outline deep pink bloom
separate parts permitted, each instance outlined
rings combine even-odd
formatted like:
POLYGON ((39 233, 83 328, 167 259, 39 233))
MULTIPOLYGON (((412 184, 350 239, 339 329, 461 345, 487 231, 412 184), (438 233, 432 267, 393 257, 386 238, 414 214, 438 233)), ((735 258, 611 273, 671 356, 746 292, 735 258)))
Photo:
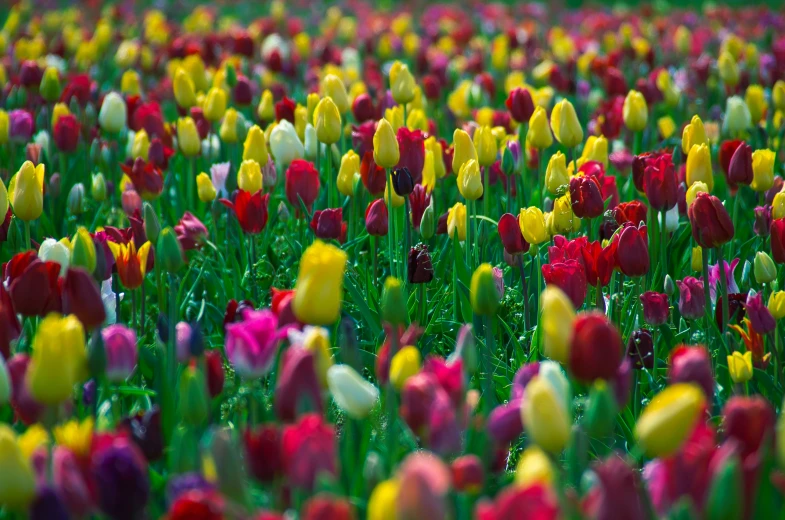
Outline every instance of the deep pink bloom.
POLYGON ((385 236, 388 232, 388 211, 386 205, 382 199, 377 199, 370 203, 366 210, 365 217, 365 224, 368 234, 374 236, 385 236))
POLYGON ((515 520, 523 518, 541 520, 555 520, 561 517, 557 498, 548 486, 541 484, 535 484, 526 487, 516 486, 508 486, 502 492, 498 494, 493 502, 487 500, 479 502, 475 509, 475 520, 515 520))
POLYGON ((200 248, 208 237, 208 229, 198 218, 188 211, 186 211, 178 224, 174 228, 176 234, 182 248, 186 251, 200 248))
POLYGON ((762 293, 758 293, 753 296, 751 292, 747 297, 745 305, 746 315, 749 319, 751 325, 755 332, 764 335, 774 330, 777 325, 771 313, 763 302, 762 293))
POLYGON ((545 280, 546 284, 552 284, 563 290, 570 299, 576 309, 582 306, 586 296, 587 288, 587 281, 584 269, 580 263, 575 260, 569 259, 561 262, 546 264, 542 266, 542 273, 545 280))
POLYGON ((281 452, 284 470, 290 485, 296 488, 308 490, 313 489, 317 476, 322 473, 334 476, 337 472, 337 459, 335 451, 336 437, 334 428, 330 425, 325 423, 318 414, 304 414, 297 423, 285 427, 283 432, 281 452))
POLYGON ((322 408, 321 390, 316 373, 314 356, 312 352, 304 348, 291 346, 282 353, 279 372, 276 383, 274 403, 274 409, 277 417, 281 420, 287 422, 294 422, 301 411, 314 411, 321 414, 322 408))
POLYGON ((278 319, 269 309, 258 311, 246 310, 243 314, 243 322, 226 324, 226 339, 225 350, 227 358, 238 374, 247 379, 256 379, 266 374, 272 366, 280 340, 285 336, 286 330, 278 330, 278 319))
POLYGON ((285 172, 285 191, 288 202, 299 212, 300 210, 300 199, 309 211, 319 194, 320 186, 319 173, 311 162, 301 159, 294 159, 285 172))
POLYGON ((679 288, 680 297, 679 300, 679 311, 684 318, 691 319, 697 319, 701 317, 705 314, 705 288, 702 281, 694 277, 687 277, 676 282, 679 288))
POLYGON ((488 434, 494 441, 500 445, 507 445, 513 441, 523 433, 524 427, 521 416, 521 401, 518 399, 496 407, 490 414, 487 421, 486 426, 488 434))
POLYGON ((646 226, 637 227, 631 224, 626 224, 622 232, 618 236, 618 244, 616 249, 617 263, 620 270, 626 275, 632 277, 637 277, 645 275, 649 270, 649 256, 646 226))
POLYGON ((714 395, 714 380, 710 357, 706 349, 703 345, 694 346, 680 345, 673 350, 670 359, 670 365, 668 371, 668 380, 670 384, 679 383, 694 383, 701 387, 705 394, 708 402, 712 402, 714 395))
POLYGON ((118 383, 125 381, 133 372, 137 363, 137 352, 138 352, 136 332, 120 324, 114 324, 104 328, 101 332, 106 358, 106 375, 109 382, 118 383))
POLYGON ((643 306, 644 318, 648 324, 656 326, 661 325, 667 322, 669 311, 669 300, 667 295, 663 293, 659 293, 651 291, 648 291, 639 296, 643 306))

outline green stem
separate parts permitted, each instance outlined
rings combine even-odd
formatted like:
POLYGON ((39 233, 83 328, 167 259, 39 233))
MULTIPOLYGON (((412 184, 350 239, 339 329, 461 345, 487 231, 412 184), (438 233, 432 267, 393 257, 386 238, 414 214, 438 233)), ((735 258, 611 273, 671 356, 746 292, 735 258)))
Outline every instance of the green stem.
POLYGON ((483 203, 483 209, 485 217, 490 217, 490 188, 489 167, 482 167, 483 178, 484 180, 483 203))
POLYGON ((196 156, 189 157, 189 172, 187 180, 186 179, 187 185, 188 209, 189 209, 195 212, 196 210, 194 193, 196 181, 196 175, 195 171, 196 167, 196 156))
POLYGON ((537 303, 537 317, 535 335, 536 333, 536 340, 533 346, 533 360, 539 360, 540 342, 541 336, 540 332, 541 310, 539 306, 540 300, 540 296, 542 293, 542 281, 541 260, 538 247, 532 246, 535 249, 534 253, 536 256, 536 264, 537 270, 535 275, 537 279, 537 292, 535 300, 537 303))
POLYGON ((702 247, 702 259, 703 281, 705 301, 704 333, 704 341, 709 345, 710 326, 712 315, 712 307, 711 303, 709 281, 708 282, 709 274, 708 260, 709 254, 709 249, 702 247))
MULTIPOLYGON (((660 263, 663 274, 663 282, 668 273, 667 257, 666 253, 667 247, 667 231, 665 221, 666 223, 666 211, 661 209, 661 218, 660 227, 661 237, 659 246, 660 250, 660 263)), ((654 270, 653 266, 650 266, 650 270, 654 270)))
MULTIPOLYGON (((328 198, 327 207, 330 208, 334 206, 334 198, 335 184, 332 178, 332 164, 331 151, 328 146, 326 152, 327 157, 326 166, 326 181, 328 188, 328 198)), ((321 143, 317 142, 317 147, 321 147, 321 143)))
POLYGON ((26 251, 28 251, 32 249, 31 242, 31 237, 30 222, 27 220, 24 221, 24 229, 25 245, 26 251))
POLYGON ((394 243, 395 236, 394 229, 393 198, 393 190, 390 170, 388 168, 387 173, 387 199, 388 221, 388 251, 390 267, 390 276, 396 276, 395 254, 394 243))
POLYGON ((169 330, 169 339, 167 347, 167 374, 170 387, 174 390, 176 383, 176 333, 177 311, 177 285, 175 275, 170 273, 168 276, 169 288, 169 330))
POLYGON ((484 366, 483 371, 485 376, 482 380, 481 385, 483 394, 486 398, 486 402, 492 406, 496 406, 496 401, 493 380, 493 372, 491 359, 496 349, 492 326, 492 316, 483 316, 486 348, 483 350, 482 357, 484 366))
POLYGON ((530 320, 529 295, 527 289, 526 279, 523 260, 523 254, 519 253, 517 256, 517 264, 521 280, 522 287, 521 289, 523 297, 524 314, 523 318, 524 326, 524 330, 528 330, 530 320))

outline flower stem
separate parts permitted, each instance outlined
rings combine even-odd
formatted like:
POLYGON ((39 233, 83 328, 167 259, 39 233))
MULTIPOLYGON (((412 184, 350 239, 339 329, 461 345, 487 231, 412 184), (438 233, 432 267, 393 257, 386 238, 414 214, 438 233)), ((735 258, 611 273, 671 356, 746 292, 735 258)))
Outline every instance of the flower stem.
POLYGON ((660 229, 661 237, 659 247, 660 245, 660 263, 663 275, 663 282, 668 273, 667 260, 666 249, 667 251, 667 231, 665 221, 666 223, 666 211, 661 209, 661 216, 660 229))
POLYGON ((482 380, 482 393, 486 398, 486 402, 490 402, 491 406, 495 406, 496 402, 495 393, 492 376, 493 372, 491 361, 491 357, 496 350, 492 324, 492 316, 483 316, 486 348, 483 351, 482 357, 484 366, 483 369, 485 376, 482 380))
POLYGON ((393 189, 390 169, 387 169, 387 194, 388 224, 388 249, 390 268, 390 276, 397 276, 396 271, 396 267, 394 258, 395 254, 394 245, 394 225, 393 202, 393 189))
POLYGON ((24 222, 24 228, 25 246, 27 251, 31 250, 32 249, 31 242, 31 236, 30 223, 27 219, 24 222))
POLYGON ((704 333, 704 341, 709 345, 710 323, 712 312, 709 283, 708 282, 708 262, 709 250, 706 248, 702 248, 702 259, 703 281, 705 301, 704 333))
POLYGON ((717 247, 717 257, 720 273, 720 283, 722 299, 722 316, 723 320, 722 329, 723 334, 727 330, 729 318, 729 307, 726 275, 725 270, 725 265, 722 252, 722 247, 717 247))
POLYGON ((529 296, 527 289, 526 278, 524 270, 523 255, 519 253, 517 256, 517 260, 518 268, 521 280, 522 288, 523 301, 524 311, 524 315, 523 319, 524 323, 524 330, 528 330, 529 326, 530 319, 529 296))
MULTIPOLYGON (((328 189, 328 196, 327 207, 329 208, 333 207, 335 198, 334 193, 335 187, 333 182, 331 169, 332 169, 331 151, 328 147, 327 151, 326 172, 325 176, 328 189)), ((321 147, 321 144, 317 142, 317 147, 321 147)))

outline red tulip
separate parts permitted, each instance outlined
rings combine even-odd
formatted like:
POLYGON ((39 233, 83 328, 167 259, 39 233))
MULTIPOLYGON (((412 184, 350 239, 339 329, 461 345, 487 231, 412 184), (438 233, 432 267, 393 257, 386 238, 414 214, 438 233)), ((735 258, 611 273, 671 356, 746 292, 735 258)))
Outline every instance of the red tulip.
POLYGON ((570 179, 570 184, 569 189, 572 205, 573 213, 580 218, 594 218, 600 216, 604 211, 604 203, 601 188, 598 179, 594 176, 577 176, 570 179))
POLYGON ((244 76, 239 76, 232 90, 232 98, 236 104, 242 107, 246 107, 250 105, 253 100, 253 91, 250 80, 244 76))
POLYGON ((542 274, 546 284, 553 284, 563 290, 570 299, 576 309, 582 306, 586 296, 587 288, 587 281, 583 266, 576 260, 568 259, 563 262, 551 263, 542 266, 542 274))
POLYGON ((648 166, 653 163, 653 161, 659 154, 655 152, 645 152, 639 155, 633 156, 631 166, 633 182, 638 192, 644 193, 645 177, 645 171, 648 166))
POLYGON ((303 520, 355 520, 357 517, 354 506, 348 501, 342 498, 332 497, 326 494, 320 494, 310 498, 304 503, 300 517, 303 520))
POLYGON ((0 284, 0 356, 7 360, 10 358, 10 343, 21 335, 21 326, 14 308, 10 295, 2 284, 0 284))
POLYGON ((126 175, 130 178, 135 190, 144 199, 149 200, 157 198, 163 192, 164 183, 162 173, 160 169, 154 166, 152 162, 146 162, 140 156, 129 166, 124 164, 120 167, 126 175))
POLYGON ((166 146, 161 139, 156 137, 151 140, 148 156, 149 163, 155 167, 164 170, 168 168, 168 162, 170 157, 174 154, 174 150, 171 148, 166 146))
POLYGON ((385 236, 388 232, 388 211, 386 205, 382 199, 377 199, 370 203, 366 210, 365 217, 365 225, 369 235, 376 236, 385 236))
POLYGON ((335 429, 330 424, 325 424, 319 414, 305 414, 294 424, 285 427, 283 432, 281 450, 284 470, 289 484, 296 488, 309 490, 313 489, 317 476, 321 473, 325 473, 335 475, 337 471, 337 460, 335 451, 336 441, 335 429))
POLYGON ((342 243, 346 241, 347 224, 342 221, 342 208, 333 209, 329 208, 324 210, 318 210, 314 212, 310 226, 316 237, 325 240, 336 240, 342 243))
POLYGON ((91 330, 103 324, 106 319, 106 313, 99 287, 91 275, 81 268, 71 266, 68 270, 62 288, 62 305, 64 314, 75 314, 86 330, 91 330))
POLYGON ((734 396, 728 400, 723 409, 723 428, 726 438, 733 439, 739 443, 742 458, 757 453, 765 441, 768 445, 772 445, 775 420, 775 413, 770 403, 760 395, 750 397, 742 396, 734 396))
POLYGON ((243 444, 250 474, 259 481, 263 483, 270 483, 282 473, 283 467, 281 455, 281 434, 276 424, 270 423, 246 429, 243 434, 243 444))
POLYGON ((61 290, 59 281, 60 265, 54 262, 44 262, 39 259, 34 251, 16 254, 6 265, 4 276, 15 312, 24 316, 38 316, 43 317, 52 312, 62 313, 62 303, 61 290))
POLYGON ((528 242, 524 239, 522 235, 518 218, 511 214, 506 213, 499 219, 498 226, 498 232, 505 250, 508 254, 513 255, 528 251, 530 246, 528 242))
POLYGON ((579 315, 573 326, 573 334, 569 356, 569 367, 574 376, 580 381, 589 382, 599 379, 609 380, 615 375, 622 359, 623 347, 621 337, 614 325, 609 322, 605 315, 597 312, 592 312, 579 315))
POLYGON ((697 319, 705 315, 705 295, 703 282, 695 277, 687 277, 676 282, 679 288, 680 299, 679 300, 679 311, 682 316, 689 319, 697 319))
POLYGON ((659 293, 651 291, 648 291, 639 296, 643 306, 644 320, 649 324, 655 326, 661 325, 667 322, 669 311, 669 300, 667 295, 663 293, 659 293))
POLYGON ((753 228, 756 235, 764 238, 770 235, 772 223, 772 215, 770 206, 757 206, 754 210, 754 223, 753 228))
POLYGON ((729 215, 722 203, 717 197, 704 193, 699 193, 688 209, 688 214, 692 229, 693 238, 698 245, 704 248, 709 249, 722 246, 734 237, 734 226, 729 215))
POLYGON ((642 222, 647 222, 647 213, 648 209, 646 205, 639 201, 635 200, 633 201, 621 203, 613 209, 612 214, 616 223, 620 226, 627 222, 629 222, 636 226, 637 226, 642 222))
POLYGON ((73 74, 70 78, 63 90, 60 101, 70 106, 71 98, 76 98, 78 103, 83 106, 87 104, 90 100, 91 92, 91 88, 93 84, 88 74, 73 74))
POLYGON ((147 132, 152 144, 152 140, 155 138, 166 140, 166 144, 171 145, 171 136, 166 130, 160 105, 156 102, 152 101, 147 103, 141 103, 133 110, 133 115, 128 118, 129 126, 136 132, 143 129, 147 132))
POLYGON ((294 115, 296 104, 293 100, 284 95, 282 99, 275 103, 274 107, 275 111, 276 121, 286 120, 293 124, 294 124, 294 115))
POLYGON ((728 181, 733 184, 739 184, 750 185, 753 180, 752 155, 752 148, 748 145, 742 142, 736 149, 730 161, 728 171, 728 181))
POLYGON ((201 107, 195 106, 190 108, 190 114, 196 126, 200 139, 202 140, 206 139, 211 129, 211 123, 207 120, 201 107))
POLYGON ((727 140, 722 142, 719 151, 719 161, 723 172, 726 176, 726 179, 729 176, 731 160, 738 147, 745 142, 742 140, 727 140))
POLYGON ((68 153, 73 152, 76 148, 78 144, 80 133, 80 125, 76 117, 71 114, 67 114, 59 117, 54 129, 54 142, 58 150, 68 153))
POLYGON ((588 242, 588 238, 583 236, 570 240, 561 235, 555 235, 553 239, 554 246, 548 246, 549 263, 555 263, 562 262, 568 259, 576 260, 582 264, 582 250, 588 242))
POLYGON ((770 229, 771 245, 772 259, 779 264, 785 263, 785 218, 772 220, 770 229))
POLYGON ((514 120, 527 125, 534 111, 534 104, 529 90, 519 87, 515 87, 509 94, 505 103, 506 106, 514 120))
POLYGON ((710 357, 706 349, 703 345, 694 346, 680 345, 675 348, 671 354, 670 359, 670 364, 668 372, 668 380, 670 384, 679 383, 694 383, 701 387, 708 401, 712 403, 714 396, 714 379, 710 357))
POLYGON ((430 410, 433 402, 438 384, 434 376, 428 373, 420 372, 406 380, 401 391, 399 412, 404 421, 416 435, 426 435, 430 410))
POLYGON ((375 133, 376 125, 376 120, 370 120, 364 122, 359 125, 354 125, 352 128, 352 143, 357 152, 360 157, 364 157, 367 152, 373 152, 373 137, 375 133))
POLYGON ((616 249, 617 263, 621 271, 626 275, 632 277, 637 277, 645 275, 649 270, 650 266, 646 226, 639 228, 631 224, 627 224, 626 226, 618 236, 618 244, 616 249))
POLYGON ((225 518, 224 513, 225 505, 222 497, 217 491, 204 491, 200 489, 191 489, 178 496, 176 500, 172 503, 169 512, 164 516, 169 520, 222 520, 225 518))
POLYGON ((314 364, 314 357, 311 351, 301 348, 292 347, 285 350, 281 358, 280 367, 275 389, 274 408, 277 417, 281 420, 291 422, 297 418, 299 411, 305 409, 321 413, 322 409, 321 391, 314 364))
POLYGON ((474 517, 478 520, 516 520, 524 518, 542 520, 556 520, 561 517, 559 507, 559 503, 550 486, 538 483, 524 487, 520 486, 508 486, 496 496, 493 502, 487 500, 481 501, 476 505, 474 517))
POLYGON ((186 251, 200 248, 204 243, 208 236, 208 229, 198 218, 188 211, 186 211, 178 224, 173 227, 182 248, 186 251))
POLYGON ((268 214, 269 194, 262 195, 260 190, 253 195, 243 190, 238 190, 235 195, 234 202, 224 199, 220 199, 220 202, 234 211, 242 229, 247 233, 252 234, 257 234, 263 230, 266 225, 268 218, 268 214))
POLYGON ((309 212, 319 194, 320 186, 319 173, 311 162, 301 159, 294 159, 286 171, 285 190, 287 199, 292 206, 299 212, 300 208, 300 198, 309 212))
POLYGON ((421 130, 410 130, 405 126, 398 129, 397 136, 400 158, 396 168, 408 168, 414 183, 419 184, 422 180, 422 174, 425 158, 424 136, 421 130))
MULTIPOLYGON (((668 210, 675 206, 678 202, 678 184, 671 155, 667 153, 663 153, 646 160, 643 178, 643 187, 650 204, 653 210, 658 211, 668 210)), ((635 169, 635 163, 633 163, 633 169, 635 169)))
POLYGON ((419 230, 423 215, 426 208, 430 205, 431 199, 431 195, 427 193, 427 190, 420 184, 416 184, 413 189, 412 193, 409 194, 409 199, 411 210, 411 214, 412 224, 415 229, 419 230))
POLYGON ((37 402, 31 395, 26 382, 26 373, 30 362, 30 358, 28 354, 19 353, 8 359, 7 368, 11 381, 11 404, 17 417, 23 424, 28 425, 35 424, 45 411, 45 406, 37 402))
POLYGON ((602 288, 609 284, 611 276, 616 265, 616 254, 617 242, 611 242, 607 247, 603 248, 599 241, 585 242, 580 251, 588 284, 595 287, 599 284, 602 288))
POLYGON ((484 474, 483 463, 477 455, 470 454, 459 457, 452 462, 451 467, 453 486, 457 491, 475 494, 481 491, 484 485, 484 474))
POLYGON ((207 381, 209 393, 212 399, 222 393, 225 381, 225 371, 223 365, 223 358, 220 350, 212 350, 205 353, 205 359, 207 371, 207 381))
POLYGON ((356 120, 360 123, 377 119, 377 112, 372 99, 367 93, 362 93, 357 96, 352 104, 352 112, 356 120))
POLYGON ((592 463, 592 469, 597 477, 598 483, 589 493, 585 500, 587 517, 597 520, 613 520, 619 518, 623 518, 627 520, 643 520, 649 517, 641 497, 642 484, 637 473, 618 455, 612 455, 601 462, 592 463))
POLYGON ((428 74, 422 78, 423 90, 426 97, 429 101, 438 100, 440 96, 442 88, 442 83, 436 75, 432 74, 428 74))
POLYGON ((360 170, 361 178, 363 184, 372 197, 376 197, 384 193, 386 184, 386 173, 385 169, 380 167, 374 162, 372 150, 366 152, 362 158, 360 170))
POLYGON ((605 91, 607 96, 626 96, 629 90, 625 77, 620 70, 614 67, 610 67, 606 69, 604 80, 605 91))

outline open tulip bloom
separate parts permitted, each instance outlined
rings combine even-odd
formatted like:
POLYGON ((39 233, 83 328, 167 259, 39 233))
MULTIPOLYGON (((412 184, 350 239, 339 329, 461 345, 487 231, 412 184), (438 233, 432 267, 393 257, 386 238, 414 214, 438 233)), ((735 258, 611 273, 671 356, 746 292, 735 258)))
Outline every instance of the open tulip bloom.
POLYGON ((763 5, 697 7, 668 1, 657 9, 634 2, 624 10, 511 3, 385 4, 342 2, 311 6, 308 17, 289 2, 198 2, 162 11, 139 1, 89 10, 41 8, 38 1, 9 2, 0 15, 0 492, 0 518, 223 519, 535 519, 780 518, 785 514, 785 290, 785 13, 763 5))

